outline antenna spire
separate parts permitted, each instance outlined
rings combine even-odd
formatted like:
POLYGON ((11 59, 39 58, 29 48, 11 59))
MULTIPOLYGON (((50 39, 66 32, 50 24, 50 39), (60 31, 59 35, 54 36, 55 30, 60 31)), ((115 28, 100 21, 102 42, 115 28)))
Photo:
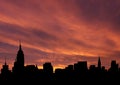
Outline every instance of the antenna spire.
POLYGON ((21 46, 21 41, 19 39, 19 49, 21 50, 22 49, 21 46))
POLYGON ((5 66, 6 64, 6 56, 5 58, 5 66))

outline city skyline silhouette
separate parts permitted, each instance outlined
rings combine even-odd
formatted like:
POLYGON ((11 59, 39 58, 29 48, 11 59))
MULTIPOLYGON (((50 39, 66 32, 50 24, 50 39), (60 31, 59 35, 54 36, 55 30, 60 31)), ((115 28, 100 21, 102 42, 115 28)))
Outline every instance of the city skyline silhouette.
POLYGON ((120 0, 0 0, 0 81, 10 81, 12 82, 17 81, 22 83, 24 81, 35 82, 52 81, 68 81, 70 82, 75 81, 80 84, 90 82, 91 84, 97 81, 103 83, 105 81, 110 83, 114 82, 118 82, 120 78, 120 65, 119 67, 120 61, 120 0))
MULTIPOLYGON (((15 61, 14 61, 13 66, 15 65, 15 62, 17 62, 17 59, 18 61, 21 62, 20 58, 19 57, 17 57, 19 55, 19 53, 22 53, 22 56, 23 58, 22 59, 23 61, 22 62, 23 62, 23 66, 32 65, 32 64, 27 64, 25 65, 25 56, 24 56, 24 53, 22 49, 22 46, 21 46, 21 41, 19 41, 19 47, 16 55, 17 55, 16 58, 14 59, 15 61)), ((101 62, 101 56, 98 56, 98 62, 96 62, 96 64, 94 64, 95 66, 100 68, 100 66, 103 66, 102 62, 101 62)), ((53 71, 55 71, 55 69, 65 69, 66 67, 69 66, 69 64, 63 67, 64 68, 58 67, 58 68, 53 68, 53 71)), ((46 62, 42 63, 42 68, 38 68, 38 69, 43 69, 43 65, 44 65, 44 63, 47 63, 47 62, 52 64, 50 61, 46 61, 46 62)), ((85 61, 87 62, 87 60, 79 60, 72 64, 75 64, 76 62, 79 62, 79 61, 82 62, 82 61, 84 62, 85 61)), ((5 56, 5 59, 3 64, 2 65, 7 63, 7 60, 5 56)), ((106 68, 106 67, 104 66, 106 70, 109 70, 111 65, 109 64, 109 67, 106 68)), ((88 65, 88 63, 87 63, 87 68, 89 68, 92 64, 88 65)), ((10 71, 12 71, 13 70, 13 67, 11 69, 9 68, 10 71)), ((116 61, 117 64, 117 61, 116 60, 111 60, 111 61, 116 61)), ((35 63, 33 65, 36 65, 37 66, 37 64, 35 63)), ((119 63, 118 64, 119 65, 119 63)), ((97 60, 96 60, 97 61, 97 60)), ((111 63, 111 62, 110 62, 111 63)), ((2 68, 1 69, 2 69, 2 68)))
POLYGON ((53 82, 58 81, 60 82, 61 81, 72 83, 76 83, 80 84, 81 83, 85 83, 85 81, 90 82, 90 84, 96 84, 93 82, 101 82, 101 84, 106 83, 104 82, 111 83, 118 82, 120 79, 120 69, 119 64, 115 61, 117 60, 113 60, 112 59, 111 64, 109 69, 106 69, 104 65, 103 67, 101 61, 100 57, 98 57, 97 66, 95 65, 90 65, 88 68, 87 61, 77 61, 76 63, 69 65, 64 68, 56 68, 54 72, 52 64, 51 62, 47 62, 43 63, 43 69, 40 69, 37 67, 38 66, 33 64, 27 65, 25 67, 24 52, 22 49, 21 42, 19 45, 19 49, 18 49, 15 61, 11 72, 9 69, 9 66, 6 61, 6 59, 5 58, 5 62, 2 66, 0 77, 0 82, 4 82, 9 81, 13 83, 13 82, 18 81, 22 81, 19 83, 27 82, 31 83, 36 82, 36 83, 38 82, 49 81, 53 82))
POLYGON ((120 57, 119 59, 120 53, 120 34, 119 36, 120 28, 119 20, 120 11, 119 13, 120 7, 120 1, 118 0, 113 0, 115 1, 109 0, 73 0, 44 0, 33 0, 35 1, 29 0, 24 1, 14 0, 10 0, 8 1, 4 0, 0 0, 0 4, 1 8, 0 13, 0 69, 3 63, 4 65, 5 56, 8 64, 9 64, 9 68, 12 70, 14 60, 16 57, 15 51, 18 49, 18 40, 21 40, 23 44, 22 47, 24 48, 25 56, 25 64, 37 64, 39 68, 42 68, 42 64, 46 62, 51 62, 54 67, 55 68, 59 67, 63 68, 69 64, 73 64, 79 60, 87 60, 88 64, 88 65, 93 64, 97 64, 96 59, 97 61, 98 56, 100 56, 102 61, 102 65, 103 65, 107 68, 111 67, 110 66, 111 60, 117 60, 118 63, 120 63, 120 57))

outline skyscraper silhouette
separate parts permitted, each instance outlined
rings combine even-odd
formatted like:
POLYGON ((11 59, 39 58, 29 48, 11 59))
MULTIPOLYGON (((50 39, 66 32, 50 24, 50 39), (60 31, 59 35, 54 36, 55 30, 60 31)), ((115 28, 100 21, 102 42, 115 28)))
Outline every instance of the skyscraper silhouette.
POLYGON ((6 62, 6 58, 5 61, 4 65, 3 65, 1 70, 1 74, 7 74, 9 70, 9 67, 6 62))
POLYGON ((1 75, 0 79, 4 81, 7 80, 8 80, 12 77, 10 77, 11 75, 11 71, 10 73, 9 67, 6 62, 6 58, 5 57, 5 62, 3 66, 2 67, 1 71, 1 75))
POLYGON ((98 61, 98 69, 101 69, 101 61, 99 56, 98 61))
POLYGON ((18 50, 16 59, 14 63, 13 72, 18 74, 19 72, 19 74, 23 73, 24 69, 24 52, 23 54, 21 43, 19 45, 19 50, 18 50))

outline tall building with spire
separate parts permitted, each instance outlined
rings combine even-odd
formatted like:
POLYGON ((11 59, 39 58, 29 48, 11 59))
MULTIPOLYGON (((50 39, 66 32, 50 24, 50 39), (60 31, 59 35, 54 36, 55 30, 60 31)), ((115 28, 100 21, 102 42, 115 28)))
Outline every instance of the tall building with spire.
POLYGON ((1 74, 5 75, 6 73, 6 76, 9 71, 9 67, 6 62, 6 58, 5 57, 5 62, 3 66, 2 65, 1 74))
POLYGON ((99 56, 98 61, 98 67, 97 65, 98 69, 101 69, 101 61, 99 56))
POLYGON ((18 73, 21 74, 24 70, 24 55, 21 44, 20 42, 19 46, 19 50, 18 50, 16 58, 14 64, 13 71, 14 73, 18 73))

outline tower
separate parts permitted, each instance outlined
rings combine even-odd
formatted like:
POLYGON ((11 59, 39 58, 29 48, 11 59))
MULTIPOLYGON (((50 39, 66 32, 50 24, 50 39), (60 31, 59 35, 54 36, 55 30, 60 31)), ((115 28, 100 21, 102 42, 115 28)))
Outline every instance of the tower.
POLYGON ((19 74, 23 73, 24 69, 24 55, 21 44, 20 42, 19 46, 19 50, 18 50, 16 58, 14 63, 13 72, 15 73, 19 73, 19 74))
POLYGON ((3 66, 2 65, 1 74, 3 75, 7 75, 9 72, 9 67, 6 62, 6 58, 5 57, 5 62, 3 66))
POLYGON ((24 67, 24 54, 22 50, 21 43, 20 43, 18 52, 17 53, 16 62, 22 67, 24 67))
POLYGON ((101 69, 101 61, 99 56, 98 61, 98 69, 101 69))

